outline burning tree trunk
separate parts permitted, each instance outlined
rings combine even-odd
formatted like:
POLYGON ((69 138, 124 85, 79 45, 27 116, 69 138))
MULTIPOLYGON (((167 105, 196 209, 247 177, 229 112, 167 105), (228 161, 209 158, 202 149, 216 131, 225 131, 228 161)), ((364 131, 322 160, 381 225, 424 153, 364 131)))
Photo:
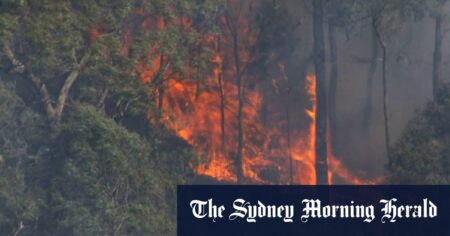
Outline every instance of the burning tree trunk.
POLYGON ((163 110, 164 88, 163 77, 164 68, 163 70, 164 58, 161 54, 159 59, 160 61, 160 66, 156 75, 155 80, 154 80, 157 86, 158 95, 157 102, 157 108, 156 115, 157 121, 161 121, 160 120, 162 116, 163 110))
POLYGON ((323 0, 313 0, 313 27, 314 49, 314 64, 316 76, 316 84, 317 106, 315 153, 316 159, 316 176, 317 184, 328 184, 327 146, 327 100, 325 74, 325 60, 324 43, 323 20, 323 0))
POLYGON ((280 62, 279 66, 282 73, 285 81, 286 83, 286 103, 285 107, 286 123, 287 149, 288 147, 289 168, 289 182, 290 184, 294 184, 294 161, 292 156, 291 143, 291 125, 290 102, 291 86, 289 78, 287 75, 285 68, 285 64, 281 63, 280 62))
MULTIPOLYGON (((366 96, 365 106, 364 110, 363 119, 363 131, 367 136, 370 129, 370 122, 372 115, 372 102, 373 86, 373 82, 378 63, 378 59, 379 43, 377 39, 375 25, 373 22, 372 26, 372 46, 370 66, 369 66, 367 83, 366 90, 367 95, 366 96)), ((372 21, 375 21, 375 19, 372 19, 372 21)))
POLYGON ((330 84, 328 92, 328 97, 329 115, 331 139, 329 142, 331 142, 334 151, 336 136, 337 117, 336 110, 336 105, 338 77, 337 53, 336 37, 335 32, 335 28, 334 24, 330 22, 328 25, 328 35, 330 55, 330 64, 331 68, 330 75, 330 84))
POLYGON ((376 36, 377 39, 382 48, 382 79, 383 101, 383 111, 384 121, 385 141, 386 153, 388 157, 389 155, 390 138, 389 129, 389 123, 388 112, 387 101, 388 97, 387 84, 386 68, 387 64, 386 57, 386 45, 384 40, 378 28, 376 21, 373 21, 373 29, 375 30, 376 36))
POLYGON ((222 73, 220 72, 219 71, 218 79, 219 89, 220 101, 221 119, 221 135, 222 147, 225 148, 225 126, 225 101, 223 89, 222 73))
POLYGON ((159 122, 162 117, 163 112, 163 108, 164 92, 164 83, 161 81, 158 86, 158 96, 157 115, 157 119, 159 122))
POLYGON ((239 55, 237 43, 238 36, 236 31, 233 37, 233 51, 236 70, 236 83, 238 91, 238 102, 239 100, 238 109, 238 137, 237 160, 237 181, 238 183, 242 183, 243 177, 242 154, 243 150, 243 127, 242 123, 243 109, 243 98, 241 86, 241 77, 240 66, 239 55))
POLYGON ((432 83, 433 95, 434 99, 436 99, 438 87, 439 87, 441 74, 442 57, 441 53, 443 34, 443 25, 444 27, 443 15, 440 13, 438 13, 435 18, 435 40, 434 51, 433 62, 432 83))
POLYGON ((226 16, 226 22, 232 37, 233 52, 233 56, 235 67, 236 78, 236 82, 238 101, 238 113, 237 117, 238 121, 238 137, 237 154, 236 161, 237 179, 237 183, 240 184, 243 182, 243 138, 243 109, 244 103, 241 85, 241 65, 240 61, 238 40, 239 38, 236 24, 228 12, 226 16))
MULTIPOLYGON (((222 60, 219 58, 217 67, 218 71, 217 77, 218 79, 219 93, 220 99, 220 103, 221 123, 221 139, 222 149, 225 150, 225 144, 226 146, 225 137, 226 137, 225 130, 225 101, 223 85, 223 80, 222 76, 223 76, 222 64, 222 60)), ((217 52, 220 53, 221 51, 221 40, 219 36, 217 38, 217 52)))
POLYGON ((290 107, 289 103, 290 93, 289 83, 288 81, 287 95, 286 110, 286 114, 287 126, 286 124, 287 130, 287 141, 289 160, 289 180, 290 184, 294 184, 294 172, 293 159, 291 151, 291 143, 290 120, 290 107))

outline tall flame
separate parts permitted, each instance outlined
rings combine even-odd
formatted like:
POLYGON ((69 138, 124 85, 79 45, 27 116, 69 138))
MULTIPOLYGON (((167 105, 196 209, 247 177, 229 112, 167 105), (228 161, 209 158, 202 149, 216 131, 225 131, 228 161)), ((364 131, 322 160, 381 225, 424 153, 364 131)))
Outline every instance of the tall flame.
MULTIPOLYGON (((313 75, 309 75, 305 77, 306 87, 306 91, 313 105, 311 109, 306 109, 305 112, 310 119, 309 127, 307 136, 301 137, 297 139, 299 142, 297 147, 301 147, 293 154, 294 159, 301 162, 303 168, 299 168, 297 178, 298 183, 305 184, 316 184, 315 161, 316 159, 315 154, 316 122, 316 109, 317 105, 316 90, 316 77, 313 75)), ((381 181, 381 179, 369 180, 362 179, 355 176, 344 166, 342 162, 335 157, 332 151, 331 142, 330 130, 328 127, 327 132, 327 146, 328 176, 328 182, 333 184, 333 177, 337 176, 342 179, 345 183, 354 184, 375 184, 381 181)))
MULTIPOLYGON (((203 41, 206 46, 211 47, 216 54, 210 60, 210 75, 206 75, 202 82, 188 77, 181 79, 179 74, 170 73, 170 67, 165 67, 163 63, 168 64, 165 56, 158 53, 158 45, 154 45, 149 53, 152 56, 149 63, 140 63, 137 67, 142 81, 161 85, 164 81, 163 88, 158 88, 154 92, 161 110, 157 122, 172 130, 193 147, 202 158, 200 163, 191 164, 196 174, 209 176, 219 181, 225 181, 236 182, 236 160, 238 133, 238 121, 237 117, 239 106, 237 97, 238 89, 235 82, 236 72, 233 66, 233 48, 230 44, 231 35, 223 33, 222 38, 211 35, 206 35, 203 41), (159 76, 159 81, 153 81, 159 76), (163 67, 165 71, 160 72, 163 67)), ((261 113, 264 95, 257 86, 246 86, 252 78, 246 73, 243 77, 244 82, 241 89, 244 95, 244 101, 242 122, 243 132, 243 170, 246 183, 289 183, 288 179, 294 179, 294 184, 316 184, 315 159, 315 149, 316 129, 315 125, 317 100, 316 95, 316 79, 314 75, 309 75, 305 77, 306 91, 312 106, 304 111, 308 119, 307 125, 300 131, 289 133, 287 138, 281 124, 270 128, 261 121, 261 113), (290 176, 291 163, 294 176, 290 176)), ((347 183, 359 184, 370 183, 356 177, 336 158, 332 155, 331 146, 328 146, 329 183, 333 183, 335 176, 347 183)), ((250 32, 248 21, 239 21, 240 37, 238 57, 243 64, 248 63, 251 59, 253 51, 250 49, 257 39, 250 32)), ((164 22, 161 17, 151 17, 141 26, 149 30, 161 30, 168 24, 180 25, 187 29, 192 26, 192 21, 186 18, 171 22, 164 22)), ((284 80, 288 81, 284 66, 281 62, 280 70, 284 80)), ((221 24, 225 25, 225 18, 221 18, 221 24)))
MULTIPOLYGON (((197 174, 210 176, 220 181, 236 181, 236 172, 234 164, 237 130, 237 122, 236 118, 237 110, 237 89, 235 85, 228 82, 223 84, 225 98, 226 102, 225 117, 226 124, 225 129, 225 144, 222 140, 220 98, 217 84, 202 92, 198 93, 197 83, 189 80, 177 81, 171 80, 168 86, 169 90, 166 96, 166 111, 172 114, 165 116, 164 123, 195 148, 199 154, 205 156, 205 162, 194 167, 197 174)), ((246 105, 244 111, 244 175, 254 183, 273 183, 269 176, 264 176, 265 172, 272 170, 278 172, 287 179, 287 164, 286 159, 289 155, 286 146, 286 141, 278 130, 269 130, 262 125, 259 120, 259 113, 261 102, 261 94, 256 90, 246 90, 246 105)), ((293 134, 291 154, 295 164, 295 184, 316 184, 315 159, 314 145, 315 141, 316 98, 315 93, 315 76, 309 74, 306 78, 306 89, 313 107, 304 111, 310 119, 306 132, 293 134)), ((328 146, 329 181, 333 184, 333 177, 337 176, 345 182, 353 184, 372 184, 374 181, 366 181, 356 177, 336 158, 332 155, 330 146, 328 146)), ((217 81, 218 72, 216 71, 208 81, 217 81)), ((276 180, 276 182, 287 182, 282 180, 276 180)))
POLYGON ((292 151, 292 158, 298 162, 296 180, 297 183, 304 184, 316 184, 315 159, 315 149, 316 129, 315 125, 316 115, 316 79, 314 75, 309 75, 305 77, 306 91, 312 104, 312 108, 304 110, 310 120, 306 133, 295 138, 294 147, 292 151))

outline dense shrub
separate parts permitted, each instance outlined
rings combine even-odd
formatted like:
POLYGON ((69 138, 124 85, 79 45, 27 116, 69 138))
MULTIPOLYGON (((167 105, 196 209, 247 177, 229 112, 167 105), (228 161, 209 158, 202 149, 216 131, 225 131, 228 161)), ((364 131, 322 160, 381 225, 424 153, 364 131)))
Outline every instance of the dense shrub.
POLYGON ((70 111, 58 130, 51 130, 46 126, 48 122, 40 115, 25 106, 19 97, 14 94, 14 87, 0 82, 0 235, 8 235, 20 230, 20 235, 176 235, 176 185, 184 182, 189 171, 188 164, 191 160, 192 155, 187 145, 169 149, 166 147, 173 145, 166 143, 176 140, 169 132, 162 129, 150 135, 143 136, 128 130, 89 105, 78 105, 70 111))
POLYGON ((401 138, 391 150, 388 166, 389 174, 388 182, 399 184, 450 184, 450 88, 447 84, 440 91, 435 101, 429 103, 422 112, 421 112, 410 122, 401 138))

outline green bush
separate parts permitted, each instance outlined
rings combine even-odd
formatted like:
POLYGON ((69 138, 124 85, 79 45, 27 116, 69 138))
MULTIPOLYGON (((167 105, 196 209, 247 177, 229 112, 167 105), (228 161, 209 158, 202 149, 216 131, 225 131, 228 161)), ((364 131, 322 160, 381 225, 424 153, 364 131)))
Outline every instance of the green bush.
POLYGON ((405 132, 396 144, 391 150, 388 166, 389 175, 388 182, 398 184, 450 184, 450 86, 446 85, 441 88, 435 101, 429 103, 422 112, 417 115, 408 125, 405 132))
POLYGON ((37 113, 26 107, 21 99, 14 94, 15 88, 13 84, 0 81, 0 235, 8 235, 18 230, 22 233, 32 230, 29 228, 22 228, 21 225, 35 225, 39 214, 39 203, 41 196, 34 186, 29 186, 27 183, 28 174, 36 159, 39 154, 38 151, 45 142, 42 134, 46 131, 44 119, 37 113))
POLYGON ((176 227, 175 212, 175 198, 176 184, 183 178, 175 172, 163 172, 164 167, 158 166, 156 160, 160 154, 155 149, 146 139, 128 131, 103 115, 91 107, 82 107, 71 113, 67 121, 62 127, 60 133, 55 139, 52 155, 48 164, 50 175, 49 205, 44 223, 59 235, 174 235, 176 227))
POLYGON ((193 156, 188 145, 180 145, 177 149, 169 142, 180 142, 166 130, 162 129, 150 135, 143 136, 128 130, 89 105, 78 105, 70 110, 58 130, 52 130, 45 124, 49 123, 43 116, 27 107, 20 98, 16 96, 12 85, 0 81, 0 235, 9 235, 19 230, 21 235, 176 235, 176 185, 185 182, 189 171, 188 164, 193 156))

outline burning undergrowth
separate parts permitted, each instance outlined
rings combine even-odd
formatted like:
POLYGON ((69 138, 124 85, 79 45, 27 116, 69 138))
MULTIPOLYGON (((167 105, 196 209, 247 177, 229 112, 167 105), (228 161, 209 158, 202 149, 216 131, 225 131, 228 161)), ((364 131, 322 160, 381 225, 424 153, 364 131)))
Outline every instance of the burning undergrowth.
MULTIPOLYGON (((261 89, 258 73, 251 73, 249 66, 257 56, 254 47, 257 38, 250 28, 248 20, 230 12, 226 12, 216 20, 221 33, 204 34, 204 47, 208 47, 213 53, 208 64, 210 73, 205 74, 201 81, 190 77, 188 73, 182 75, 171 70, 168 56, 158 52, 157 47, 152 49, 153 58, 148 67, 140 65, 139 69, 142 81, 154 84, 156 88, 152 93, 157 109, 149 114, 149 119, 170 129, 194 148, 202 160, 199 164, 190 165, 197 174, 209 176, 219 181, 238 182, 238 172, 241 167, 245 183, 268 184, 316 184, 315 160, 316 122, 316 80, 314 75, 306 75, 304 91, 309 99, 307 108, 303 111, 308 120, 306 126, 286 131, 286 120, 281 120, 275 125, 267 125, 262 122, 262 115, 269 116, 276 114, 264 114, 263 103, 271 100, 261 89)), ((360 179, 352 174, 332 153, 330 144, 328 147, 329 183, 368 184, 373 182, 360 179)), ((273 82, 288 80, 283 62, 275 61, 274 64, 278 64, 279 78, 271 78, 273 82)), ((188 31, 193 23, 185 19, 178 23, 188 31)), ((167 25, 159 19, 154 28, 161 30, 167 25)), ((277 108, 269 112, 277 112, 277 108)))

